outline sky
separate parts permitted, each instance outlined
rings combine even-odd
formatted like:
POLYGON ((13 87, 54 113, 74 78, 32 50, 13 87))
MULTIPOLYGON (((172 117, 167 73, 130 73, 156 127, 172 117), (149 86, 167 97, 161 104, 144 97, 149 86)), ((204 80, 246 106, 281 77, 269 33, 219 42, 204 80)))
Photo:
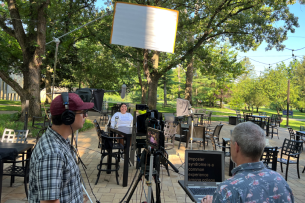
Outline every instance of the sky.
MULTIPOLYGON (((264 71, 265 68, 269 68, 269 65, 265 64, 272 64, 271 68, 277 67, 275 63, 292 57, 292 51, 285 49, 282 51, 276 51, 275 48, 268 51, 264 51, 268 44, 262 43, 256 51, 250 51, 246 53, 242 52, 239 52, 238 59, 243 59, 245 56, 251 59, 250 60, 251 64, 255 66, 255 70, 258 76, 260 73, 260 71, 264 71)), ((293 49, 296 50, 305 47, 305 5, 301 5, 298 3, 293 5, 289 6, 290 12, 299 18, 298 23, 299 23, 299 27, 295 29, 295 33, 287 33, 288 39, 282 43, 289 49, 293 49)), ((294 55, 300 57, 305 56, 305 48, 298 51, 294 51, 294 55)), ((287 64, 294 59, 288 59, 290 60, 283 61, 287 64)), ((278 25, 281 23, 277 23, 278 25)), ((297 58, 300 59, 302 58, 297 58)))
MULTIPOLYGON (((282 51, 277 51, 274 47, 272 50, 266 51, 267 43, 263 42, 257 49, 256 51, 249 51, 246 53, 239 51, 237 59, 242 60, 245 56, 249 58, 252 65, 256 66, 255 67, 256 74, 259 75, 260 71, 264 71, 265 68, 269 68, 270 63, 272 68, 276 67, 276 63, 281 62, 279 61, 286 60, 284 61, 287 65, 294 59, 288 59, 292 57, 292 51, 285 49, 282 51)), ((300 19, 298 19, 299 27, 295 29, 295 33, 288 32, 288 39, 282 43, 289 49, 292 49, 296 50, 305 47, 305 6, 298 3, 289 6, 290 12, 300 19)), ((298 51, 294 51, 294 55, 301 58, 297 58, 300 59, 305 56, 305 48, 298 51)), ((105 2, 110 0, 97 0, 96 5, 99 7, 105 7, 105 2)), ((281 26, 281 22, 278 22, 274 25, 281 26)))

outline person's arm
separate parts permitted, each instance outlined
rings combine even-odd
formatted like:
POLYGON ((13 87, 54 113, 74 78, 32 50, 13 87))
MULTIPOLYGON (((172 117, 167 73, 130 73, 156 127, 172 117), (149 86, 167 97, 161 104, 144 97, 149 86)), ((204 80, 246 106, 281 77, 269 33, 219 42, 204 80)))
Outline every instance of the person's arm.
POLYGON ((44 156, 35 163, 35 167, 33 173, 34 171, 36 182, 37 180, 38 195, 38 199, 42 202, 53 202, 57 203, 61 202, 59 200, 61 195, 62 189, 62 185, 63 171, 64 163, 61 156, 55 153, 53 153, 44 156))
POLYGON ((39 202, 41 203, 60 203, 59 199, 55 200, 45 200, 39 202))

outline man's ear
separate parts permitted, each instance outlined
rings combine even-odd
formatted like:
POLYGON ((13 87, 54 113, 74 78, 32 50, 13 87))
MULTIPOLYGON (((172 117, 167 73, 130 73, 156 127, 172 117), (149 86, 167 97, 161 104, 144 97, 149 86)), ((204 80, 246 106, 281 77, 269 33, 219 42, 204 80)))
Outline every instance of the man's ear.
POLYGON ((236 143, 238 142, 233 143, 235 144, 235 149, 236 153, 239 153, 240 152, 240 148, 238 144, 236 143))

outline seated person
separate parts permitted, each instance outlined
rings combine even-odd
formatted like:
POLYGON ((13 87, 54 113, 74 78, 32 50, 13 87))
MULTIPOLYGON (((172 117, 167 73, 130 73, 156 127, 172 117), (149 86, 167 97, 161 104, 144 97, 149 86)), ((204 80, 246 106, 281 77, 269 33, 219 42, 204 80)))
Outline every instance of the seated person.
POLYGON ((133 116, 129 113, 127 111, 127 105, 124 103, 123 102, 120 106, 120 112, 117 112, 112 116, 111 121, 111 127, 114 127, 115 123, 115 118, 118 117, 119 117, 118 122, 118 127, 123 126, 125 126, 130 127, 133 122, 133 116))
POLYGON ((201 203, 220 202, 232 202, 236 203, 245 202, 294 202, 294 196, 288 184, 280 174, 272 170, 266 168, 264 164, 259 160, 262 154, 266 143, 264 131, 257 125, 251 122, 245 122, 237 125, 234 130, 231 136, 231 146, 230 148, 232 161, 238 165, 232 171, 233 176, 220 184, 212 197, 209 195, 202 199, 201 203))

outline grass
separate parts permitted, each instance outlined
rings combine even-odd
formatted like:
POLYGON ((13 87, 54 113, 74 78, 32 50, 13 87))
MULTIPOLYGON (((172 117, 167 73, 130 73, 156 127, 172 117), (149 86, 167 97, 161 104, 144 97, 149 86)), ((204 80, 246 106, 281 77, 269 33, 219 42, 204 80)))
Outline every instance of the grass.
MULTIPOLYGON (((305 126, 305 121, 298 121, 290 119, 289 120, 289 126, 295 130, 299 131, 300 130, 300 126, 305 126)), ((286 123, 286 119, 285 117, 281 123, 281 127, 283 128, 287 128, 285 127, 286 123)))
POLYGON ((14 106, 4 105, 0 105, 0 111, 21 111, 21 106, 14 106))
POLYGON ((84 125, 83 124, 83 128, 80 129, 79 132, 83 132, 87 130, 92 129, 94 126, 93 122, 88 119, 86 119, 84 125))
MULTIPOLYGON (((19 121, 19 116, 21 116, 17 113, 12 113, 14 114, 0 114, 0 135, 4 135, 3 134, 5 128, 11 129, 18 130, 24 129, 24 121, 19 121)), ((29 119, 28 123, 29 135, 29 137, 36 137, 39 131, 39 129, 36 129, 32 127, 32 123, 29 119)), ((79 132, 82 132, 90 129, 94 127, 94 126, 93 122, 87 119, 86 118, 85 124, 84 122, 83 128, 80 129, 79 132)))
POLYGON ((14 101, 4 100, 0 100, 0 104, 14 105, 21 105, 21 101, 14 101))
MULTIPOLYGON (((0 114, 0 133, 2 136, 5 128, 17 130, 21 130, 24 129, 24 123, 23 121, 19 121, 19 114, 17 113, 13 113, 15 114, 0 114)), ((40 130, 32 128, 31 123, 32 122, 28 122, 28 128, 30 131, 30 137, 36 137, 36 136, 39 131, 40 130)))
POLYGON ((227 117, 211 117, 211 120, 214 121, 220 121, 229 122, 229 118, 227 117))

